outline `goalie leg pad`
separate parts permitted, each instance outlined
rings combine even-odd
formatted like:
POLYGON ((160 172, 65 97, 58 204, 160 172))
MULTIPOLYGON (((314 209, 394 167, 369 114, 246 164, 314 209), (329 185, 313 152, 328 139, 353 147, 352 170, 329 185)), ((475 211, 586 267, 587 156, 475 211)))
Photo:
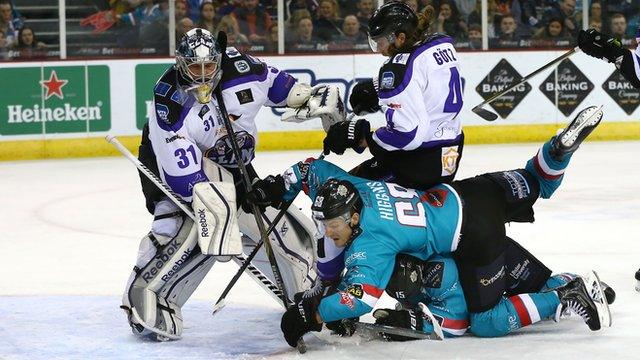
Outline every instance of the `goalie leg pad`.
POLYGON ((236 212, 236 190, 233 183, 223 182, 204 182, 195 184, 193 194, 193 206, 197 221, 198 243, 203 254, 217 256, 238 255, 242 253, 242 246, 236 212))
POLYGON ((197 229, 191 220, 186 219, 175 237, 170 238, 150 233, 142 240, 140 258, 130 278, 124 295, 122 308, 126 310, 130 324, 136 334, 144 335, 152 333, 159 339, 180 339, 183 330, 181 308, 215 262, 215 258, 201 254, 197 242, 197 229))
MULTIPOLYGON (((301 213, 299 209, 291 206, 269 237, 289 298, 292 299, 294 294, 310 288, 317 276, 314 267, 315 242, 314 238, 315 228, 312 222, 301 213)), ((239 225, 243 238, 244 251, 248 254, 260 240, 260 234, 253 215, 239 211, 239 225)), ((276 282, 264 249, 261 249, 251 263, 272 281, 276 282)), ((272 219, 277 215, 277 210, 268 207, 263 216, 266 226, 270 226, 272 219)))

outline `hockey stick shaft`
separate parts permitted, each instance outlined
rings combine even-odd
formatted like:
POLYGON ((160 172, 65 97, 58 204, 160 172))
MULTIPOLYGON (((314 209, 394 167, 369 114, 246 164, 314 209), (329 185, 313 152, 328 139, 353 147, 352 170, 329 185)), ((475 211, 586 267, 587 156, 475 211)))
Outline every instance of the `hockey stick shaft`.
MULTIPOLYGON (((250 264, 253 259, 262 246, 263 242, 261 239, 248 256, 245 261, 233 277, 216 302, 214 306, 213 315, 220 309, 219 305, 223 302, 230 291, 250 264)), ((282 208, 273 220, 271 226, 267 230, 267 234, 270 234, 278 223, 285 215, 289 207, 294 201, 289 201, 284 204, 282 208)), ((318 159, 323 159, 325 155, 321 153, 318 159)))
POLYGON ((124 156, 134 164, 139 171, 151 181, 183 211, 193 220, 195 221, 195 217, 193 212, 187 203, 183 200, 148 168, 143 164, 125 147, 121 144, 117 138, 111 135, 108 135, 104 138, 110 143, 124 156))
POLYGON ((557 63, 569 57, 575 53, 579 51, 579 47, 575 47, 536 70, 522 78, 520 81, 497 93, 493 95, 478 105, 471 110, 475 113, 483 112, 482 106, 488 104, 510 92, 520 85, 526 82, 535 76, 553 66, 557 63))
MULTIPOLYGON (((221 87, 217 86, 214 91, 218 102, 219 109, 223 119, 223 123, 226 129, 236 161, 240 173, 244 180, 247 193, 252 191, 252 183, 240 152, 232 125, 224 101, 222 94, 221 87)), ((260 232, 261 238, 264 243, 266 253, 276 282, 282 293, 282 299, 284 307, 288 309, 289 305, 287 293, 281 273, 278 267, 274 252, 267 234, 264 223, 261 217, 262 213, 257 205, 252 204, 252 212, 260 232)), ((298 342, 297 350, 301 353, 306 353, 306 346, 301 336, 298 342)))

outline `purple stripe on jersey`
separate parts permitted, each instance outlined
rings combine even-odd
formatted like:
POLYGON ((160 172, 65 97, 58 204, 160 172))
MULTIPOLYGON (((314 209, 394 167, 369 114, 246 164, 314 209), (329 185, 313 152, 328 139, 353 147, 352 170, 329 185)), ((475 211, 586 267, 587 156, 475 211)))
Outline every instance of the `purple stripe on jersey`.
POLYGON ((262 74, 251 74, 226 81, 221 84, 221 89, 223 90, 242 84, 256 81, 260 82, 264 81, 267 77, 268 71, 266 65, 262 74))
POLYGON ((461 143, 462 137, 462 133, 457 136, 457 137, 453 139, 439 140, 424 142, 420 145, 420 148, 432 148, 446 146, 458 145, 461 143))
POLYGON ((415 138, 417 131, 417 125, 412 131, 408 132, 402 132, 397 130, 391 129, 385 128, 387 127, 376 129, 375 133, 378 139, 386 144, 394 147, 399 149, 403 148, 411 142, 415 138))
POLYGON ((331 260, 327 262, 322 262, 322 259, 318 259, 317 266, 318 273, 319 277, 323 280, 332 280, 338 278, 344 268, 344 249, 340 254, 331 260))
POLYGON ((379 91, 379 99, 385 99, 390 98, 397 95, 403 91, 407 86, 411 80, 412 77, 414 60, 421 54, 425 51, 432 47, 446 43, 453 44, 453 40, 449 37, 443 37, 445 38, 440 38, 428 43, 424 44, 416 49, 411 55, 409 60, 409 64, 404 76, 403 80, 401 84, 395 88, 388 91, 383 90, 379 91))
POLYGON ((274 81, 268 92, 268 99, 275 104, 279 104, 286 99, 291 89, 297 80, 290 75, 284 72, 280 72, 274 80, 274 81))
POLYGON ((194 184, 208 180, 204 172, 200 170, 194 173, 182 176, 172 176, 168 174, 163 170, 164 177, 167 184, 172 190, 178 194, 183 197, 191 197, 194 184))

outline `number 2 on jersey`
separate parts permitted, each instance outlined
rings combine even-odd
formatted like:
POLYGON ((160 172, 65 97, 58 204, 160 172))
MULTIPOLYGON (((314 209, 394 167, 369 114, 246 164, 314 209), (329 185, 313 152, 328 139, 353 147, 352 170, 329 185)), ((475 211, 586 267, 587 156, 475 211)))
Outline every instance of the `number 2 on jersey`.
POLYGON ((443 112, 448 113, 459 113, 463 105, 461 85, 460 76, 457 67, 451 67, 450 69, 451 75, 449 83, 449 93, 445 102, 443 112))

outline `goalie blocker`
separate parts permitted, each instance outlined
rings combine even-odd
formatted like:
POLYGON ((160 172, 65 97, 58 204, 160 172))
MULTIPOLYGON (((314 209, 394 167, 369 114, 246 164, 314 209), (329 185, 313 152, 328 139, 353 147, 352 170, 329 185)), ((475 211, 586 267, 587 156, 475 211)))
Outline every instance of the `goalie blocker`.
MULTIPOLYGON (((206 157, 203 161, 203 170, 208 178, 216 181, 197 183, 193 190, 193 205, 196 222, 169 205, 166 199, 157 205, 152 230, 141 241, 136 264, 127 283, 122 305, 134 334, 145 336, 162 341, 180 338, 183 330, 182 307, 202 281, 216 261, 227 261, 234 255, 239 255, 252 249, 260 239, 254 218, 240 210, 238 214, 235 197, 236 191, 232 181, 232 175, 206 157)), ((289 288, 299 291, 309 286, 316 277, 313 267, 313 224, 300 213, 296 207, 288 211, 275 235, 274 250, 282 270, 285 283, 289 288)), ((273 274, 261 259, 265 256, 259 253, 254 264, 267 278, 273 279, 273 274)), ((276 211, 270 208, 265 217, 268 221, 274 218, 276 211)))

